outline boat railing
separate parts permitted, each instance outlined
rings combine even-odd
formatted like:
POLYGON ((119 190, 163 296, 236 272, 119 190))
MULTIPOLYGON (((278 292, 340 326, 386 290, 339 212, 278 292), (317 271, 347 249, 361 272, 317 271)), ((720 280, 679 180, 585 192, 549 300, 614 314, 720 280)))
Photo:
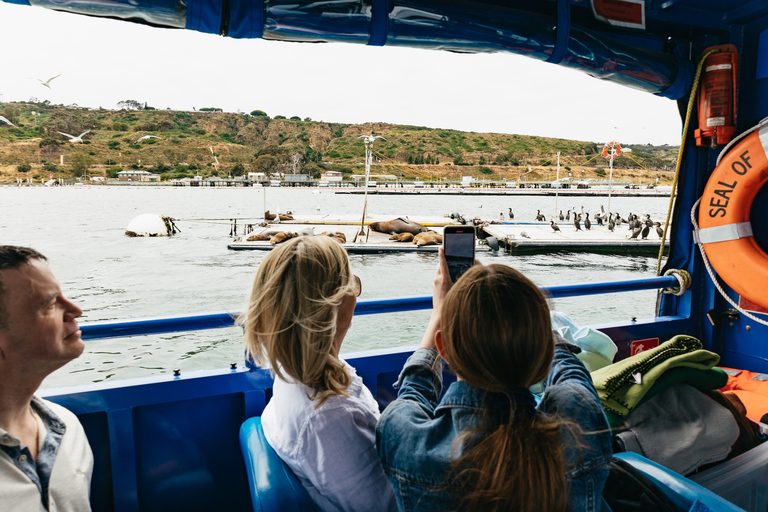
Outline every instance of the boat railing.
MULTIPOLYGON (((89 340, 181 332, 230 327, 235 325, 237 317, 241 314, 242 310, 233 310, 180 316, 170 316, 124 320, 96 321, 81 324, 82 338, 89 340)), ((559 298, 666 288, 678 286, 680 282, 673 276, 658 277, 629 280, 541 287, 542 291, 549 297, 554 299, 559 298)), ((355 309, 355 315, 366 315, 432 309, 432 296, 426 295, 399 298, 359 300, 355 309)))

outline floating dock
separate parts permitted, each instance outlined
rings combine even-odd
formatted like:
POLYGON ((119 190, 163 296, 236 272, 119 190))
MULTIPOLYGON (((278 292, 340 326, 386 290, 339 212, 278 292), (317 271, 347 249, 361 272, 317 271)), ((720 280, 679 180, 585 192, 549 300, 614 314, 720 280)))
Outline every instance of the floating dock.
MULTIPOLYGON (((269 240, 247 241, 248 237, 264 231, 272 231, 276 229, 293 232, 300 232, 310 228, 315 235, 325 233, 343 233, 347 241, 343 245, 350 254, 416 253, 435 253, 442 245, 432 245, 418 246, 412 242, 400 242, 389 240, 391 234, 376 232, 367 225, 374 221, 366 221, 365 226, 361 227, 360 219, 355 222, 336 219, 325 222, 309 222, 305 219, 286 221, 255 230, 251 233, 238 237, 227 246, 231 250, 270 250, 275 247, 269 240)), ((442 235, 444 225, 452 223, 451 219, 445 219, 439 218, 430 222, 424 219, 419 223, 442 235)), ((491 250, 486 246, 480 245, 475 249, 479 252, 491 250)), ((380 221, 392 220, 388 218, 380 221)))
MULTIPOLYGON (((647 239, 642 239, 642 234, 635 239, 630 238, 631 232, 625 222, 611 232, 606 225, 600 226, 593 223, 591 229, 587 230, 582 226, 578 232, 572 223, 563 222, 557 225, 560 231, 554 231, 550 224, 545 222, 515 224, 505 223, 487 225, 481 228, 485 236, 493 236, 505 251, 518 254, 563 251, 615 254, 640 254, 657 255, 661 241, 655 229, 650 228, 647 239)), ((665 251, 669 249, 669 241, 665 242, 665 251)))
MULTIPOLYGON (((658 255, 660 240, 655 228, 651 228, 646 239, 639 238, 633 239, 626 223, 616 227, 614 232, 609 231, 607 225, 593 225, 589 231, 583 228, 578 232, 572 223, 564 222, 558 224, 560 231, 555 232, 548 222, 525 221, 513 222, 488 220, 478 226, 478 244, 475 250, 480 253, 491 250, 484 240, 492 236, 498 241, 500 249, 510 253, 521 254, 561 251, 602 253, 607 254, 641 254, 658 255)), ((389 221, 396 217, 369 218, 361 227, 361 220, 352 216, 306 215, 290 220, 258 227, 252 231, 235 237, 228 245, 229 250, 257 250, 268 251, 275 247, 269 240, 247 241, 248 237, 266 231, 281 231, 298 232, 310 230, 313 234, 342 232, 347 240, 343 245, 350 254, 415 253, 435 253, 440 245, 418 246, 411 242, 400 242, 389 240, 390 234, 377 232, 368 228, 371 222, 389 221)), ((444 225, 457 224, 452 218, 435 216, 410 219, 442 235, 444 225)), ((669 245, 666 241, 665 252, 669 245)))

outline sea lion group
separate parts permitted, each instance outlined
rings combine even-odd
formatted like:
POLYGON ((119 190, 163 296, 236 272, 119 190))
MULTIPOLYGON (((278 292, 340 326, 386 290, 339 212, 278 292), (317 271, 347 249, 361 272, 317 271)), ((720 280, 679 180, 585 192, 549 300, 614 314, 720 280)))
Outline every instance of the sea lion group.
MULTIPOLYGON (((406 218, 399 218, 386 222, 375 222, 370 224, 370 229, 383 233, 387 233, 393 235, 388 239, 400 242, 412 242, 418 246, 437 245, 442 244, 442 236, 436 232, 406 218)), ((299 236, 315 235, 313 227, 307 227, 296 232, 287 231, 277 228, 267 229, 249 236, 246 241, 268 241, 273 245, 278 244, 299 236)), ((343 244, 347 241, 343 232, 323 232, 318 236, 329 236, 343 244)), ((280 214, 280 220, 291 220, 293 216, 280 214)), ((277 216, 266 211, 264 217, 268 219, 273 219, 277 216)))
POLYGON ((264 218, 269 221, 275 220, 279 215, 279 220, 282 221, 291 220, 295 219, 290 211, 285 214, 271 214, 268 209, 264 214, 264 218))
MULTIPOLYGON (((311 236, 315 235, 313 227, 307 227, 295 232, 285 231, 278 229, 268 229, 251 235, 245 240, 250 241, 264 241, 269 240, 270 244, 275 245, 299 236, 311 236)), ((346 243, 346 237, 344 233, 340 232, 322 232, 317 236, 328 236, 342 244, 346 243)))
POLYGON ((388 239, 398 242, 412 242, 418 246, 434 245, 438 245, 442 244, 442 236, 436 232, 428 229, 427 231, 416 234, 415 236, 409 232, 405 232, 393 235, 388 239))

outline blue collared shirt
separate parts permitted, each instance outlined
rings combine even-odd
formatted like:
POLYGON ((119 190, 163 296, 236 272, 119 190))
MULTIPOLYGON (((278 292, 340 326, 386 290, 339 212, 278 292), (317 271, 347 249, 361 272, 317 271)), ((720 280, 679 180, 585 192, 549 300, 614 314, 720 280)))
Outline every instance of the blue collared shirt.
MULTIPOLYGON (((461 445, 455 442, 463 433, 476 427, 478 419, 485 414, 493 414, 503 418, 509 415, 510 402, 504 395, 487 392, 462 381, 451 384, 441 401, 442 379, 442 362, 433 349, 416 350, 407 361, 400 375, 398 399, 385 409, 377 426, 377 448, 385 471, 393 486, 400 510, 455 510, 459 500, 449 487, 447 479, 452 461, 461 456, 461 445)), ((568 349, 558 345, 545 385, 543 397, 537 408, 541 413, 554 412, 578 425, 582 431, 578 444, 567 427, 561 430, 565 447, 566 477, 569 484, 569 505, 572 512, 609 510, 601 495, 608 473, 608 463, 612 454, 610 430, 590 376, 584 366, 568 349)), ((520 396, 524 404, 534 397, 520 396)))

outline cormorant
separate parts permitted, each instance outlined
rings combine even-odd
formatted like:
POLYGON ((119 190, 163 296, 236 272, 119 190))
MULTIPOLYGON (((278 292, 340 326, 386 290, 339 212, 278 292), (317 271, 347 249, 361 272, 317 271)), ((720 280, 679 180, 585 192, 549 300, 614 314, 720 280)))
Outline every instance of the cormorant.
POLYGON ((651 222, 650 219, 646 221, 645 226, 642 230, 642 239, 647 239, 647 237, 650 231, 650 229, 653 225, 652 220, 651 222))
POLYGON ((560 210, 559 216, 559 220, 562 221, 566 220, 565 219, 564 216, 562 212, 562 210, 560 210))
POLYGON ((613 232, 616 224, 613 217, 613 213, 609 215, 608 224, 608 229, 612 232, 613 232))
POLYGON ((509 209, 508 216, 510 219, 514 219, 514 214, 511 209, 510 207, 509 209))
POLYGON ((585 213, 586 217, 584 221, 584 226, 586 230, 591 230, 591 222, 589 219, 589 213, 585 213))
POLYGON ((551 226, 555 232, 559 232, 561 231, 558 225, 556 224, 555 224, 554 220, 551 220, 550 223, 551 226))
POLYGON ((663 238, 664 235, 664 231, 661 227, 661 223, 659 222, 654 222, 654 224, 656 227, 656 231, 659 237, 659 238, 663 238))
POLYGON ((539 221, 545 221, 545 216, 539 212, 541 211, 539 210, 537 210, 536 220, 539 221))
POLYGON ((570 216, 571 210, 567 210, 565 218, 565 221, 570 221, 570 216))
POLYGON ((639 227, 633 230, 631 237, 630 235, 630 239, 637 239, 637 238, 641 233, 642 229, 643 228, 639 227))
POLYGON ((579 215, 574 212, 574 218, 573 223, 576 229, 576 231, 580 231, 581 229, 579 221, 580 219, 580 215, 579 215))

